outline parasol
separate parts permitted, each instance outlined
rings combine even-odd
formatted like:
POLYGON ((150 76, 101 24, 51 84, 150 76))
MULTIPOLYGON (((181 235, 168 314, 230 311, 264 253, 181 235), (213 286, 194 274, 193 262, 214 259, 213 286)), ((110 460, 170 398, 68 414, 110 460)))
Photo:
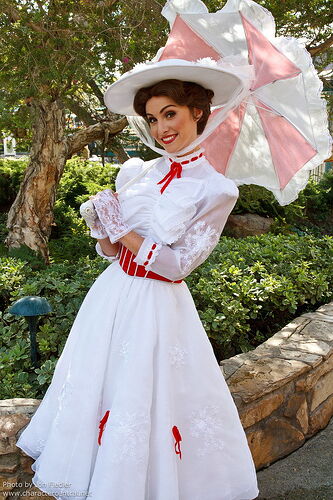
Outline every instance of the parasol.
MULTIPOLYGON (((250 88, 240 103, 219 120, 215 119, 221 115, 221 107, 213 109, 207 127, 209 134, 202 138, 207 158, 217 171, 232 179, 238 184, 254 184, 263 186, 271 191, 282 206, 295 200, 308 181, 310 171, 323 162, 331 153, 331 139, 328 129, 325 99, 321 98, 322 84, 312 63, 311 57, 301 42, 294 38, 275 37, 275 22, 270 12, 251 0, 229 0, 222 9, 214 13, 209 13, 204 3, 199 0, 169 0, 161 11, 170 24, 171 29, 166 45, 159 50, 154 60, 159 61, 176 58, 195 61, 207 58, 217 62, 221 61, 239 67, 252 65, 256 73, 250 88)), ((163 153, 154 143, 141 118, 130 116, 128 120, 145 144, 157 151, 163 153)))

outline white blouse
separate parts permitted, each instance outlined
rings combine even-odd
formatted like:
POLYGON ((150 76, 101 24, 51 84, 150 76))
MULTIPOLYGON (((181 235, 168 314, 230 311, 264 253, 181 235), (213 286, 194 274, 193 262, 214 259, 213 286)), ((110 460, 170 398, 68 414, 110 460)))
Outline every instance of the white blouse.
MULTIPOLYGON (((132 230, 145 238, 133 262, 144 266, 147 271, 152 271, 174 281, 185 278, 207 258, 217 244, 228 217, 238 199, 239 191, 234 181, 217 172, 204 156, 198 157, 203 149, 177 159, 183 161, 190 160, 188 164, 182 165, 181 178, 174 177, 161 195, 162 184, 158 184, 170 170, 171 158, 161 157, 153 160, 154 165, 147 173, 118 196, 124 219, 132 230)), ((122 165, 116 179, 116 190, 119 190, 122 186, 146 167, 148 163, 139 158, 131 158, 122 165)), ((106 257, 97 241, 96 250, 99 255, 113 262, 117 257, 106 257)))

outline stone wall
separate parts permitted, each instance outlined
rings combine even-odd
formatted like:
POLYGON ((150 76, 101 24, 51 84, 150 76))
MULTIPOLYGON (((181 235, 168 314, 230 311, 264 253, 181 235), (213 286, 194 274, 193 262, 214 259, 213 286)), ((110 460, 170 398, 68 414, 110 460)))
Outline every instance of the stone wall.
POLYGON ((301 446, 305 441, 327 425, 333 414, 333 301, 312 313, 304 314, 292 322, 254 350, 247 353, 237 355, 221 362, 221 367, 238 409, 240 416, 257 469, 264 467, 285 456, 301 446))
MULTIPOLYGON (((247 437, 257 470, 289 454, 302 445, 304 441, 326 426, 333 414, 333 302, 319 308, 316 312, 302 315, 251 352, 237 355, 221 362, 221 368, 238 409, 247 437)), ((23 496, 41 496, 45 498, 54 498, 41 493, 31 482, 32 474, 31 466, 34 461, 15 446, 19 436, 40 404, 40 400, 16 398, 0 401, 0 495, 5 496, 6 491, 21 492, 23 496)))

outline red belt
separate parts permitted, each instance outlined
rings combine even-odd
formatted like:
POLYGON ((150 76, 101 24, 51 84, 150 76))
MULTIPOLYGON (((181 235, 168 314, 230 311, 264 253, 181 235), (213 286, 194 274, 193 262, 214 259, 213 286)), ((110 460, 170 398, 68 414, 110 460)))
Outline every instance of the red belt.
POLYGON ((129 249, 122 245, 119 258, 119 263, 122 268, 128 275, 148 278, 158 280, 174 283, 181 283, 182 280, 173 281, 169 279, 155 273, 151 271, 147 271, 144 266, 133 262, 135 256, 129 249))

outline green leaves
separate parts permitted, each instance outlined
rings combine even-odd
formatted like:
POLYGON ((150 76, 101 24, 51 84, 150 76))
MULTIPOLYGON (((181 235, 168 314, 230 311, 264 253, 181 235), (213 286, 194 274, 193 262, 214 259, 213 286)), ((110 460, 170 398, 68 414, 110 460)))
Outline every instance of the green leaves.
POLYGON ((287 323, 289 319, 306 310, 310 310, 322 303, 329 301, 333 295, 333 237, 315 238, 311 236, 265 234, 261 236, 236 239, 223 237, 208 260, 186 279, 207 333, 212 341, 217 358, 222 359, 253 348, 287 323))

